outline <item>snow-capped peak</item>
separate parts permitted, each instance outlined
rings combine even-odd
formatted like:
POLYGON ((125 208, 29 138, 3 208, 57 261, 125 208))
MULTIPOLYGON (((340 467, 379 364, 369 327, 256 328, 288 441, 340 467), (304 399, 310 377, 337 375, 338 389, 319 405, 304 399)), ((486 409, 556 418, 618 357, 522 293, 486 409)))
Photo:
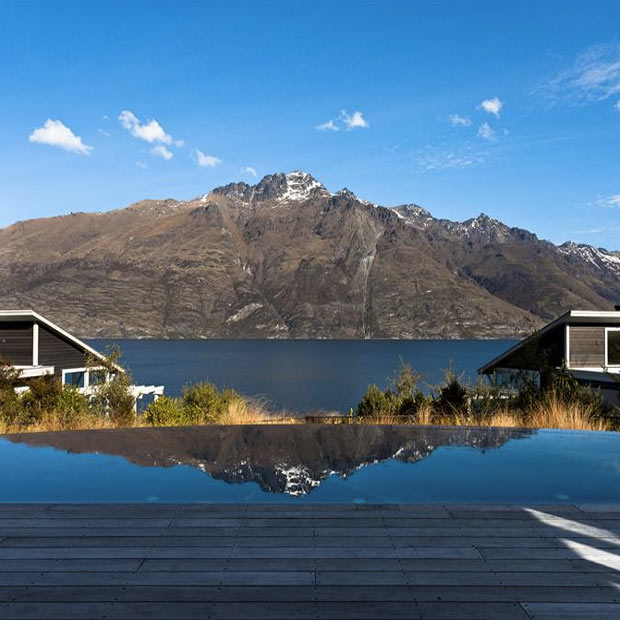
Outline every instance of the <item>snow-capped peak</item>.
POLYGON ((615 271, 620 275, 620 257, 615 253, 610 252, 602 248, 598 248, 585 244, 580 244, 572 242, 567 242, 558 246, 558 250, 568 257, 575 257, 584 261, 599 269, 607 268, 615 271))
POLYGON ((328 193, 324 186, 309 174, 300 170, 296 170, 285 175, 286 186, 280 196, 277 198, 278 202, 287 202, 307 200, 315 192, 328 195, 328 193))

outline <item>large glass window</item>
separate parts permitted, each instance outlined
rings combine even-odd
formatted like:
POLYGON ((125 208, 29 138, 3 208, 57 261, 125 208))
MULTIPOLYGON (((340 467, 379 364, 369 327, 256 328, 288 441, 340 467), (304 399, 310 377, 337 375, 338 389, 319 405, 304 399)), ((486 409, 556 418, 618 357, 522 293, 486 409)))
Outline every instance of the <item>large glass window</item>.
POLYGON ((607 330, 607 366, 620 366, 620 329, 607 330))

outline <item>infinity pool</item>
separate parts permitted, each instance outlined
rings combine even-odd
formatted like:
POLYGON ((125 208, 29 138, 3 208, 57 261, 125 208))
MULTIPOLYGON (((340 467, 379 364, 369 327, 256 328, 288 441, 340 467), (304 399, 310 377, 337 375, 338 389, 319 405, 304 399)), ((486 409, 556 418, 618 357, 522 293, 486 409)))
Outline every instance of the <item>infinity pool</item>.
POLYGON ((0 438, 0 502, 211 502, 270 503, 287 502, 348 503, 464 503, 479 502, 510 503, 611 503, 620 501, 620 434, 614 433, 458 428, 299 425, 295 426, 206 427, 106 430, 5 436, 0 438))

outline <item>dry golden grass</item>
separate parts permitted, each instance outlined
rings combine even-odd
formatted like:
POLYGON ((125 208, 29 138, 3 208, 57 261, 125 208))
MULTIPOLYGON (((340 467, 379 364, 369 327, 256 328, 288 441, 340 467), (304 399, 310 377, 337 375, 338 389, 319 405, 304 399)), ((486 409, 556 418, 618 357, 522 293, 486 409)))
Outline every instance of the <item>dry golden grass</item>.
POLYGON ((43 415, 43 420, 27 425, 8 424, 0 421, 0 434, 21 433, 28 433, 51 432, 67 430, 90 430, 114 428, 116 427, 110 420, 104 419, 94 415, 79 416, 73 423, 69 424, 55 413, 43 415))
POLYGON ((249 425, 272 424, 284 424, 301 423, 304 419, 290 417, 283 413, 274 413, 267 411, 262 402, 258 401, 246 400, 242 398, 238 398, 231 401, 223 415, 218 420, 215 424, 222 425, 249 425))
POLYGON ((576 402, 567 403, 552 393, 524 416, 522 412, 503 409, 483 415, 474 415, 464 412, 455 411, 451 414, 442 414, 433 410, 430 404, 425 404, 418 410, 417 417, 405 418, 383 414, 354 421, 360 424, 396 425, 469 426, 498 427, 523 427, 545 429, 583 430, 598 431, 611 430, 611 425, 608 421, 595 417, 593 407, 576 402))
POLYGON ((361 418, 353 418, 353 423, 365 425, 413 425, 417 423, 414 417, 410 419, 392 414, 377 414, 379 415, 369 416, 361 418))
POLYGON ((416 419, 416 423, 424 425, 429 425, 433 423, 433 410, 430 404, 425 402, 418 409, 416 419))
POLYGON ((571 403, 566 403, 557 398, 556 394, 551 394, 541 403, 531 411, 527 419, 528 425, 534 428, 542 428, 601 431, 608 430, 610 426, 608 422, 594 417, 592 407, 575 402, 571 403))

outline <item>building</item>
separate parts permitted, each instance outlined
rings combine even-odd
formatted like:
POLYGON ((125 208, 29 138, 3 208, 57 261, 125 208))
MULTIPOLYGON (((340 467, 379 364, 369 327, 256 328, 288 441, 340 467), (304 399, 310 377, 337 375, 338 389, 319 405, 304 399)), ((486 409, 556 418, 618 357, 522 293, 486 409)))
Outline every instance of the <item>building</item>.
POLYGON ((540 384, 544 369, 566 367, 580 384, 600 389, 605 403, 617 406, 620 387, 620 307, 616 306, 616 311, 572 311, 568 312, 480 368, 477 373, 488 376, 491 383, 499 387, 514 388, 526 377, 540 384))
MULTIPOLYGON (((74 385, 83 393, 90 395, 96 393, 98 386, 109 381, 114 372, 126 372, 117 365, 111 373, 107 367, 106 356, 96 350, 32 310, 1 310, 0 315, 0 356, 8 361, 15 369, 20 371, 20 379, 23 383, 18 389, 22 390, 27 389, 28 380, 39 377, 54 377, 64 384, 74 385), (97 360, 101 360, 101 366, 97 366, 97 360)), ((146 395, 155 399, 164 392, 163 386, 155 386, 133 385, 131 389, 137 405, 146 395)))

